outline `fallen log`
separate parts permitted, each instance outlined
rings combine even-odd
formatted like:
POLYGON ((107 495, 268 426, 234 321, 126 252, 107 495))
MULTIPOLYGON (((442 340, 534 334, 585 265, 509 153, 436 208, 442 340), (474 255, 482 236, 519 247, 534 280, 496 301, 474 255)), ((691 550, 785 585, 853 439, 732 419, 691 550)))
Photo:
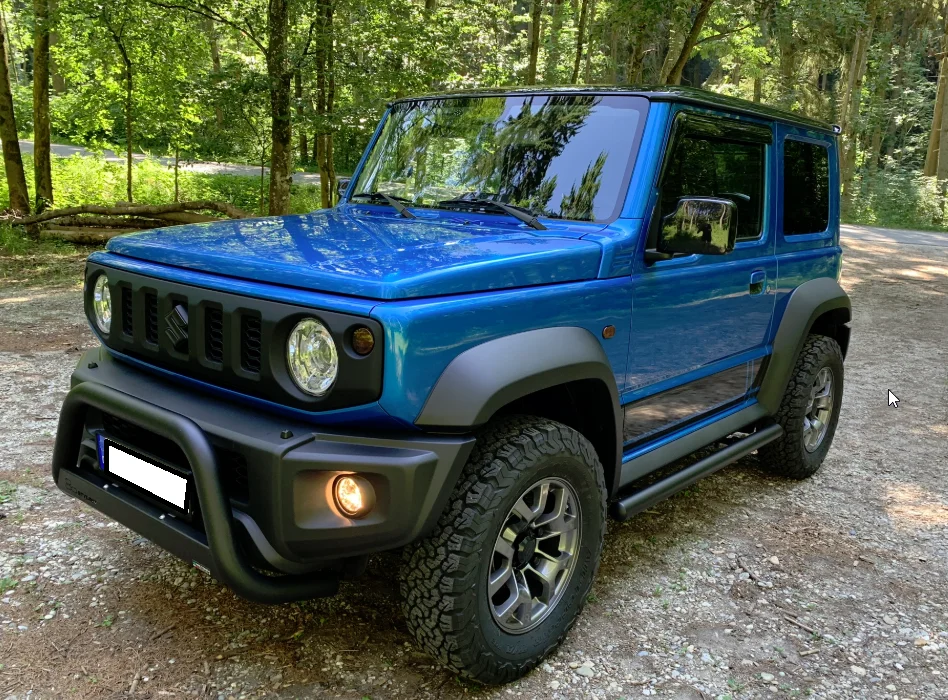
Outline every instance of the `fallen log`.
POLYGON ((117 236, 129 233, 140 232, 144 229, 136 228, 99 228, 89 227, 73 228, 50 226, 52 227, 40 229, 39 235, 40 239, 57 240, 83 244, 101 244, 117 236))
POLYGON ((177 223, 187 224, 194 223, 202 223, 226 220, 220 217, 215 217, 207 215, 189 212, 171 212, 151 215, 155 219, 177 223))
POLYGON ((239 219, 248 218, 252 215, 227 203, 211 201, 208 200, 165 204, 161 205, 146 205, 124 204, 112 206, 90 205, 84 205, 60 209, 48 210, 33 216, 10 220, 10 224, 28 226, 68 216, 73 216, 83 214, 91 214, 109 216, 145 216, 160 215, 179 212, 199 211, 203 210, 219 212, 232 219, 239 219))
POLYGON ((110 228, 128 228, 132 227, 144 229, 158 228, 168 225, 164 220, 155 218, 91 216, 64 216, 44 225, 48 227, 55 225, 69 228, 91 226, 110 228))

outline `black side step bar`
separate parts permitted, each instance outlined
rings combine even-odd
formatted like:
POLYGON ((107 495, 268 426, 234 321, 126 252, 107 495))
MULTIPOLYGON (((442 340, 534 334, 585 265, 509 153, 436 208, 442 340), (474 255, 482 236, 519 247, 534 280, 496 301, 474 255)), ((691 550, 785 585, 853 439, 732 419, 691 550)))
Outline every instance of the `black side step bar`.
POLYGON ((689 466, 659 481, 620 499, 612 505, 612 514, 615 519, 623 521, 686 488, 700 479, 717 471, 765 445, 781 437, 785 430, 779 425, 772 423, 689 466))

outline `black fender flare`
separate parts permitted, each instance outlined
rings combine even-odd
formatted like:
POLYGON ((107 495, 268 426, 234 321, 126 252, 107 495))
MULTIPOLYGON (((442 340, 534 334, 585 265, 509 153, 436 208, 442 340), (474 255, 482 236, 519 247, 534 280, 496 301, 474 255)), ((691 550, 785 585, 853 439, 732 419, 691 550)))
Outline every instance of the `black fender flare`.
POLYGON ((614 422, 616 465, 605 465, 607 469, 614 466, 617 474, 622 454, 622 415, 614 372, 599 340, 587 329, 572 326, 546 328, 518 333, 484 342, 461 353, 448 364, 433 388, 415 422, 417 426, 432 430, 450 428, 473 428, 487 423, 496 412, 510 403, 535 392, 578 380, 601 380, 609 391, 614 422))
POLYGON ((816 278, 803 283, 791 293, 774 337, 773 348, 758 394, 758 401, 772 416, 778 410, 798 357, 811 330, 819 318, 828 312, 835 312, 842 324, 851 321, 851 303, 848 295, 833 278, 816 278))

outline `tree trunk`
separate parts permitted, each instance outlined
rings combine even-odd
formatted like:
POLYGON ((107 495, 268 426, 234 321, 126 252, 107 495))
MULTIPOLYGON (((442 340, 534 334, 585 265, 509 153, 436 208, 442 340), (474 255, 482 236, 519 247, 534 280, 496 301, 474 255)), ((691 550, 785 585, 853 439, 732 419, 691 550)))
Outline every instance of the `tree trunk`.
POLYGON ((174 202, 180 202, 179 177, 179 172, 180 150, 178 145, 176 142, 174 149, 174 202))
MULTIPOLYGON (((205 28, 208 38, 212 62, 212 73, 215 78, 219 78, 221 71, 220 51, 216 26, 212 19, 206 17, 205 22, 205 28)), ((215 104, 214 108, 215 112, 215 119, 218 129, 223 128, 223 112, 219 104, 215 104)))
POLYGON ((585 52, 585 56, 583 74, 583 80, 585 84, 591 84, 592 80, 592 36, 596 10, 596 0, 590 0, 587 35, 587 39, 589 46, 585 52))
POLYGON ((857 147, 856 126, 860 113, 861 91, 867 65, 868 50, 873 32, 875 18, 873 14, 867 28, 858 32, 850 64, 852 73, 847 82, 847 101, 843 106, 843 118, 841 122, 841 132, 843 144, 840 167, 841 173, 842 207, 844 212, 848 211, 852 195, 851 186, 854 177, 857 147))
POLYGON ((303 125, 304 118, 303 101, 303 89, 301 71, 297 69, 294 73, 294 86, 296 105, 297 126, 299 137, 299 146, 300 160, 303 164, 308 161, 309 157, 306 131, 303 125))
POLYGON ((570 82, 574 84, 578 82, 579 77, 580 65, 582 60, 588 17, 589 4, 590 0, 582 0, 577 30, 576 49, 572 73, 570 82))
POLYGON ((269 200, 269 215, 283 215, 289 212, 292 153, 291 108, 291 73, 288 69, 287 43, 288 35, 288 0, 270 0, 268 16, 267 68, 270 85, 271 117, 271 154, 269 200))
POLYGON ((755 76, 753 82, 753 102, 760 103, 762 98, 762 78, 759 76, 755 76))
POLYGON ((132 178, 133 166, 133 87, 132 64, 126 59, 126 88, 125 109, 127 146, 126 150, 127 199, 129 203, 133 203, 133 182, 132 178))
POLYGON ((697 43, 701 31, 715 0, 701 0, 699 7, 691 27, 676 61, 672 66, 664 82, 669 85, 679 85, 685 65, 689 59, 693 50, 697 43))
MULTIPOLYGON (((331 119, 334 111, 335 87, 334 56, 334 30, 333 17, 334 11, 333 0, 326 0, 326 27, 328 35, 326 50, 327 85, 326 98, 326 116, 331 119)), ((325 159, 324 168, 321 168, 321 178, 324 169, 329 186, 329 199, 331 204, 335 204, 336 190, 336 173, 334 163, 334 134, 331 123, 327 131, 324 158, 325 159)))
POLYGON ((936 176, 940 151, 940 141, 942 117, 948 95, 948 11, 945 11, 945 21, 941 45, 943 56, 940 62, 938 83, 933 116, 929 137, 929 143, 923 173, 927 176, 936 176))
POLYGON ((34 0, 35 27, 34 32, 33 104, 34 138, 34 180, 36 209, 40 211, 53 202, 53 191, 51 173, 51 164, 49 98, 49 7, 48 0, 34 0))
POLYGON ((5 170, 9 193, 9 208, 22 214, 28 214, 30 210, 29 195, 19 145, 15 120, 8 59, 7 40, 4 24, 0 24, 0 74, 0 139, 2 146, 5 170))
POLYGON ((537 83, 537 68, 541 30, 541 25, 543 4, 543 0, 532 0, 531 7, 529 34, 529 60, 524 79, 525 85, 532 85, 537 83))
POLYGON ((560 34, 563 23, 563 0, 552 0, 551 22, 549 36, 549 48, 546 59, 546 66, 544 72, 544 82, 549 83, 556 83, 560 59, 560 34))

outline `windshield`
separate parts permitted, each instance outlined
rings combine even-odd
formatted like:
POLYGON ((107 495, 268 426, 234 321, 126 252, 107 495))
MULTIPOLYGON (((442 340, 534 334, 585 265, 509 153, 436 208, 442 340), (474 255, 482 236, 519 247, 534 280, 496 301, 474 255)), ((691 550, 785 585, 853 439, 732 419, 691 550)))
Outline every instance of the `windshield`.
POLYGON ((491 199, 522 208, 539 217, 602 222, 615 218, 623 202, 648 103, 641 97, 572 94, 442 98, 395 104, 352 190, 355 194, 379 192, 401 199, 412 206, 451 208, 453 199, 491 199))

